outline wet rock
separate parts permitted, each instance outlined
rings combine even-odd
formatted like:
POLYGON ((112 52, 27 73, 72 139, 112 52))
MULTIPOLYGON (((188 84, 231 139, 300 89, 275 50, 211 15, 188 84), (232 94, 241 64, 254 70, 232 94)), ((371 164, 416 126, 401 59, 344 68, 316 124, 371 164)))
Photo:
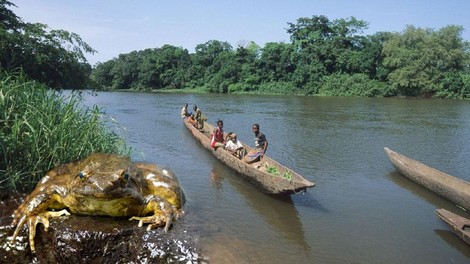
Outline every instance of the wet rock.
POLYGON ((137 227, 138 222, 120 218, 85 216, 72 215, 51 219, 48 232, 45 232, 43 224, 38 225, 37 233, 35 238, 36 252, 31 253, 25 227, 17 241, 7 241, 7 236, 11 236, 13 229, 10 225, 12 212, 22 200, 16 196, 11 196, 0 201, 0 258, 0 262, 39 263, 179 263, 199 263, 203 259, 199 249, 195 247, 195 242, 187 230, 187 225, 184 221, 184 217, 175 222, 166 234, 162 228, 147 231, 145 227, 137 227))

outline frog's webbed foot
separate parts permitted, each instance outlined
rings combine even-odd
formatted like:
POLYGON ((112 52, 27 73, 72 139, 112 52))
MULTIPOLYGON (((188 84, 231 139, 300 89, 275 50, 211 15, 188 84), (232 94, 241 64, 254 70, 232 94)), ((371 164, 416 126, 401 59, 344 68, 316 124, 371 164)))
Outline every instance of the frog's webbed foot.
POLYGON ((164 230, 165 230, 166 233, 168 229, 172 222, 172 216, 170 215, 151 215, 153 216, 139 217, 133 217, 128 220, 138 220, 139 222, 138 227, 142 227, 144 223, 147 224, 148 222, 147 231, 148 231, 154 228, 165 226, 164 230))
POLYGON ((18 235, 22 228, 25 223, 27 222, 29 233, 29 240, 31 251, 35 251, 34 239, 36 232, 36 228, 39 223, 43 224, 46 232, 48 231, 49 225, 49 217, 57 217, 65 215, 71 215, 66 209, 64 209, 60 211, 47 211, 40 213, 36 215, 32 215, 28 216, 24 215, 19 219, 17 226, 11 240, 14 241, 18 235))
POLYGON ((132 217, 128 220, 138 220, 139 222, 138 226, 141 227, 145 224, 149 224, 146 230, 151 230, 151 229, 165 226, 164 227, 165 232, 167 232, 172 223, 174 218, 176 219, 180 217, 183 213, 183 211, 177 209, 167 201, 162 199, 155 199, 148 203, 145 212, 153 213, 152 215, 139 217, 137 216, 132 217))

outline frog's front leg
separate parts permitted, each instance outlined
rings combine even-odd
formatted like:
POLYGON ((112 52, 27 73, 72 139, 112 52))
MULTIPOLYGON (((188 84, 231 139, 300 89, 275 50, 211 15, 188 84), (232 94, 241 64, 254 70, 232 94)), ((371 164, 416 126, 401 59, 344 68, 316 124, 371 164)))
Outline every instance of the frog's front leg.
POLYGON ((48 211, 49 206, 60 201, 60 195, 52 188, 48 188, 48 190, 44 190, 44 193, 27 197, 26 201, 18 207, 13 216, 12 227, 17 226, 11 240, 14 241, 20 232, 24 224, 27 223, 29 232, 29 239, 31 251, 35 251, 34 238, 35 237, 37 224, 42 223, 47 231, 49 226, 49 217, 56 217, 70 214, 65 209, 60 211, 48 211))
POLYGON ((29 232, 29 240, 31 251, 35 252, 35 246, 34 239, 35 237, 37 224, 42 223, 46 232, 48 231, 49 223, 49 217, 57 217, 65 215, 71 215, 66 209, 64 209, 60 211, 47 211, 40 213, 36 215, 32 215, 28 217, 25 215, 21 218, 17 227, 11 239, 13 241, 15 240, 25 222, 27 221, 28 228, 29 232))
POLYGON ((134 216, 128 220, 138 220, 139 222, 138 226, 142 227, 144 223, 148 224, 147 230, 151 230, 153 228, 164 226, 165 233, 167 232, 174 218, 178 219, 184 212, 180 209, 175 208, 171 203, 164 199, 160 197, 152 195, 148 195, 144 200, 144 207, 140 215, 143 216, 134 216))

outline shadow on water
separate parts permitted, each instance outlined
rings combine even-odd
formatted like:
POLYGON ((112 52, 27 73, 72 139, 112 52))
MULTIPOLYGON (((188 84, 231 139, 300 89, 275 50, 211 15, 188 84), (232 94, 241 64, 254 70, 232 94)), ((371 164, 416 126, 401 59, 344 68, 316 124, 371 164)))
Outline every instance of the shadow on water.
POLYGON ((449 245, 457 250, 468 258, 470 258, 470 253, 469 246, 460 238, 454 233, 452 231, 446 230, 441 230, 437 229, 433 231, 440 237, 449 245))
POLYGON ((399 186, 422 198, 426 201, 433 205, 437 208, 446 208, 455 207, 453 203, 442 197, 427 189, 421 185, 411 180, 395 171, 396 172, 389 172, 388 177, 395 183, 399 186))
POLYGON ((314 186, 314 188, 309 190, 306 192, 297 194, 292 197, 294 198, 291 197, 297 206, 299 206, 316 210, 325 213, 327 213, 331 211, 329 210, 325 207, 316 199, 312 193, 313 192, 315 192, 315 188, 318 188, 314 186))
MULTIPOLYGON (((440 196, 402 175, 397 172, 391 172, 387 175, 394 182, 401 187, 422 198, 429 203, 433 205, 436 209, 440 208, 444 208, 448 210, 457 214, 462 214, 461 209, 452 202, 443 197, 440 196)), ((456 249, 466 256, 470 258, 470 249, 467 244, 456 235, 452 232, 447 230, 433 230, 438 235, 452 247, 456 249)), ((446 224, 442 223, 443 227, 446 224)))
POLYGON ((269 195, 262 193, 248 183, 239 178, 235 177, 239 174, 235 173, 229 175, 224 173, 220 164, 213 164, 213 166, 210 177, 213 182, 215 188, 219 191, 222 189, 222 181, 225 180, 239 193, 243 196, 248 203, 258 214, 262 216, 267 223, 287 239, 299 245, 305 250, 309 250, 310 247, 306 240, 302 224, 298 213, 293 202, 291 195, 269 195))

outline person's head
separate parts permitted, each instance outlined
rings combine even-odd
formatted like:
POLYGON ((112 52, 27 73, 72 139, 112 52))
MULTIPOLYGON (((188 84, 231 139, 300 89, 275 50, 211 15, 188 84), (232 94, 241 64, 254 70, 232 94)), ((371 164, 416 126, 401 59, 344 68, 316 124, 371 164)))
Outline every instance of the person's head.
POLYGON ((219 119, 218 121, 217 119, 217 126, 221 128, 223 127, 223 121, 219 119))
POLYGON ((238 141, 237 140, 237 135, 234 133, 232 133, 230 137, 230 139, 234 142, 238 141))
POLYGON ((184 108, 187 108, 188 106, 187 102, 184 106, 184 108))
POLYGON ((254 133, 258 133, 259 131, 259 124, 253 124, 252 129, 254 133))
POLYGON ((193 110, 196 111, 197 109, 197 105, 194 105, 193 110))

